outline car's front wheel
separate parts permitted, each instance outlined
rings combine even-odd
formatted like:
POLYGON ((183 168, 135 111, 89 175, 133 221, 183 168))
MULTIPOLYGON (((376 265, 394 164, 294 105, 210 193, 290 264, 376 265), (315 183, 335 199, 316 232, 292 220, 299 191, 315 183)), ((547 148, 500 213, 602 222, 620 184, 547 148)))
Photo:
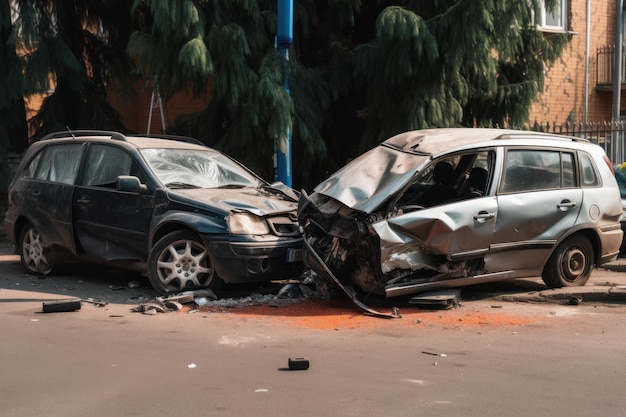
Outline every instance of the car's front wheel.
POLYGON ((221 281, 214 270, 210 255, 204 245, 194 233, 187 231, 177 231, 166 235, 155 244, 150 254, 148 262, 148 276, 151 284, 155 289, 163 294, 179 292, 192 287, 205 287, 215 288, 219 286, 221 281))
POLYGON ((38 230, 33 227, 29 222, 21 231, 19 243, 21 263, 28 274, 33 275, 47 275, 52 272, 54 265, 52 252, 44 247, 42 237, 38 230))
POLYGON ((583 236, 572 236, 561 243, 554 252, 543 270, 542 279, 548 287, 552 288, 584 286, 590 277, 594 261, 594 253, 593 248, 588 239, 583 236))

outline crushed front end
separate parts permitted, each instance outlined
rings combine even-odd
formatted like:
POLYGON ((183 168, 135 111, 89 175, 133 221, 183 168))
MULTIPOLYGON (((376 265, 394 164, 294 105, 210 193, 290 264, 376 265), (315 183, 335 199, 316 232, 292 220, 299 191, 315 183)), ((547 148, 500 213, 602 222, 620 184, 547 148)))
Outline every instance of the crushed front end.
POLYGON ((392 224, 400 213, 364 213, 350 208, 332 198, 316 192, 310 196, 303 192, 300 197, 298 209, 298 220, 304 232, 303 261, 314 272, 318 291, 327 299, 331 299, 336 289, 343 290, 360 308, 379 315, 363 304, 369 295, 388 297, 412 294, 428 290, 448 287, 447 282, 453 282, 457 279, 479 274, 485 269, 482 257, 452 261, 448 255, 459 225, 445 219, 449 217, 437 209, 431 210, 429 215, 424 212, 424 217, 416 220, 411 235, 401 233, 392 224))
POLYGON ((317 290, 327 299, 331 299, 336 288, 342 290, 362 309, 374 315, 386 317, 400 317, 396 308, 389 314, 379 312, 368 307, 359 299, 354 283, 367 294, 384 294, 385 280, 380 268, 380 244, 378 236, 371 226, 371 218, 366 214, 350 209, 333 199, 320 194, 315 194, 310 198, 304 191, 299 198, 298 219, 304 231, 303 261, 316 275, 317 290))

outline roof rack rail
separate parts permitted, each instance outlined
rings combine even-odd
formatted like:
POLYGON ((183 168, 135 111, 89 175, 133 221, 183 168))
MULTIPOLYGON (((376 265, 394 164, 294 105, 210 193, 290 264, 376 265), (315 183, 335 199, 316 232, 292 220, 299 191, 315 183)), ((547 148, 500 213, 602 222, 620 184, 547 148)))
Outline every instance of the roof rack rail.
POLYGON ((166 139, 195 144, 207 146, 199 140, 195 138, 186 136, 173 135, 165 134, 130 134, 127 136, 145 138, 149 138, 166 139))
POLYGON ((523 132, 513 132, 515 133, 507 132, 502 134, 497 137, 497 139, 513 139, 517 138, 532 139, 543 139, 547 138, 567 141, 582 142, 591 142, 586 138, 585 138, 563 134, 549 132, 531 131, 527 131, 523 132))
POLYGON ((60 131, 51 133, 46 135, 42 138, 36 141, 42 141, 46 140, 66 137, 71 136, 74 138, 78 137, 93 136, 109 136, 115 140, 125 141, 127 140, 125 135, 119 132, 112 131, 94 130, 68 130, 66 131, 60 131))

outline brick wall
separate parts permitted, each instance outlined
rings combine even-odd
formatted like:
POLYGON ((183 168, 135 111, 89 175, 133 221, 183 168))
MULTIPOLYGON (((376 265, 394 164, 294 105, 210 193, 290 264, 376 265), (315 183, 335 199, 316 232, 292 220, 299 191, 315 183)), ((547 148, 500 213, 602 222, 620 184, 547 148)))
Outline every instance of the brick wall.
MULTIPOLYGON (((566 47, 561 57, 547 72, 543 93, 539 96, 539 100, 531 109, 529 120, 531 124, 535 121, 563 123, 569 119, 578 122, 582 121, 584 116, 586 25, 586 0, 570 0, 568 4, 569 8, 569 21, 571 34, 571 41, 566 47)), ((616 2, 595 0, 591 2, 590 25, 588 122, 611 120, 612 112, 612 93, 608 91, 596 91, 595 87, 597 79, 596 72, 596 50, 602 46, 614 44, 616 2)))

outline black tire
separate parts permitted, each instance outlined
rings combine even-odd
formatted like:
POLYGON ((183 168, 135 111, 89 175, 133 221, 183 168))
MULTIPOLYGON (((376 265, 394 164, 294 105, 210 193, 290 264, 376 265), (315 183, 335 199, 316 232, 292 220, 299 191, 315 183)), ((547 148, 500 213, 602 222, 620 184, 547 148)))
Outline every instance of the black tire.
POLYGON ((19 249, 21 262, 28 275, 47 275, 51 273, 54 267, 54 255, 52 251, 44 247, 40 233, 29 222, 22 229, 19 240, 19 249))
POLYGON ((210 255, 204 245, 195 234, 189 231, 177 231, 169 234, 160 239, 153 247, 148 260, 148 277, 152 286, 162 294, 169 294, 179 292, 189 288, 198 287, 208 287, 214 289, 218 289, 222 282, 215 272, 210 255))
POLYGON ((543 271, 542 276, 543 281, 548 287, 553 288, 584 286, 590 277, 594 263, 594 251, 592 246, 588 239, 583 236, 579 235, 568 238, 560 244, 550 258, 543 271))

